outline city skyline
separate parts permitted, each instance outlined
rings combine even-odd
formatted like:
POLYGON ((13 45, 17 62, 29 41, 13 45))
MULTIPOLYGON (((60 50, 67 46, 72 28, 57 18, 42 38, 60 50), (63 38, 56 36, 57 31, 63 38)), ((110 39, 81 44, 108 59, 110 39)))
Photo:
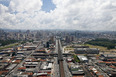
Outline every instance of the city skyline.
POLYGON ((32 30, 47 29, 56 29, 81 30, 101 31, 116 31, 116 1, 114 0, 75 0, 63 0, 65 1, 59 0, 20 0, 0 0, 0 17, 1 15, 0 24, 0 28, 5 29, 19 29, 23 30, 28 29, 32 30))

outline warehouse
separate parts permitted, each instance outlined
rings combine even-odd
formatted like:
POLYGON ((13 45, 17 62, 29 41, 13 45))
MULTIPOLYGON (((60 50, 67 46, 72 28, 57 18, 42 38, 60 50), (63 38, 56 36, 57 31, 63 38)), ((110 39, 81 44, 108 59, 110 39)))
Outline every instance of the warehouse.
POLYGON ((78 55, 77 57, 79 58, 81 62, 88 62, 88 60, 86 56, 82 55, 78 55))
POLYGON ((74 50, 75 54, 99 54, 99 49, 95 48, 77 48, 74 50))

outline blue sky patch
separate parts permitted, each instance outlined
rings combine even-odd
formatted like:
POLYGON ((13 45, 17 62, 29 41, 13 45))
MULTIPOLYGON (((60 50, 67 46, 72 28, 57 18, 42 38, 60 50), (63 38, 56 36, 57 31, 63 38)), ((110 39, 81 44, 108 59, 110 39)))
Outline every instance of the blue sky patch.
POLYGON ((43 2, 42 10, 46 12, 50 12, 50 10, 54 10, 56 8, 55 4, 53 4, 52 0, 42 0, 43 2))
POLYGON ((3 5, 8 7, 10 2, 10 0, 0 0, 0 4, 4 4, 3 5))

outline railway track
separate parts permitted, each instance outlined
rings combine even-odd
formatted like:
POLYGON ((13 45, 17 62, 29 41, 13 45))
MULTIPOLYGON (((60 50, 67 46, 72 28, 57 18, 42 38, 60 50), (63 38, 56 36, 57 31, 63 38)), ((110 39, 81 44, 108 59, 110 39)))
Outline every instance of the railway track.
POLYGON ((59 65, 60 73, 60 77, 65 77, 64 69, 63 65, 63 61, 60 61, 59 65))
POLYGON ((65 77, 64 69, 63 62, 63 58, 61 50, 62 52, 61 47, 60 43, 61 45, 60 40, 58 40, 58 57, 59 69, 60 77, 65 77))

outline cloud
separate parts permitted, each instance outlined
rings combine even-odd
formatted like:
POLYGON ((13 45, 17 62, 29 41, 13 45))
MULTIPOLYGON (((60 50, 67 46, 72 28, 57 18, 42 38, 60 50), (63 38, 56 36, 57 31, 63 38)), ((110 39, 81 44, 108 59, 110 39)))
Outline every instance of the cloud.
POLYGON ((8 10, 9 9, 5 6, 1 4, 0 5, 0 15, 6 13, 8 10))
POLYGON ((5 6, 2 4, 0 4, 0 16, 2 17, 0 20, 0 27, 2 28, 6 28, 23 29, 69 29, 86 30, 115 30, 116 32, 116 0, 79 0, 52 0, 56 7, 54 10, 50 10, 52 11, 45 13, 47 12, 40 10, 43 8, 41 8, 43 4, 41 0, 11 0, 9 4, 9 6, 5 6))
POLYGON ((30 12, 39 11, 41 8, 42 4, 41 0, 32 0, 34 1, 30 0, 11 0, 9 6, 9 8, 11 12, 16 12, 14 11, 19 12, 30 12))

